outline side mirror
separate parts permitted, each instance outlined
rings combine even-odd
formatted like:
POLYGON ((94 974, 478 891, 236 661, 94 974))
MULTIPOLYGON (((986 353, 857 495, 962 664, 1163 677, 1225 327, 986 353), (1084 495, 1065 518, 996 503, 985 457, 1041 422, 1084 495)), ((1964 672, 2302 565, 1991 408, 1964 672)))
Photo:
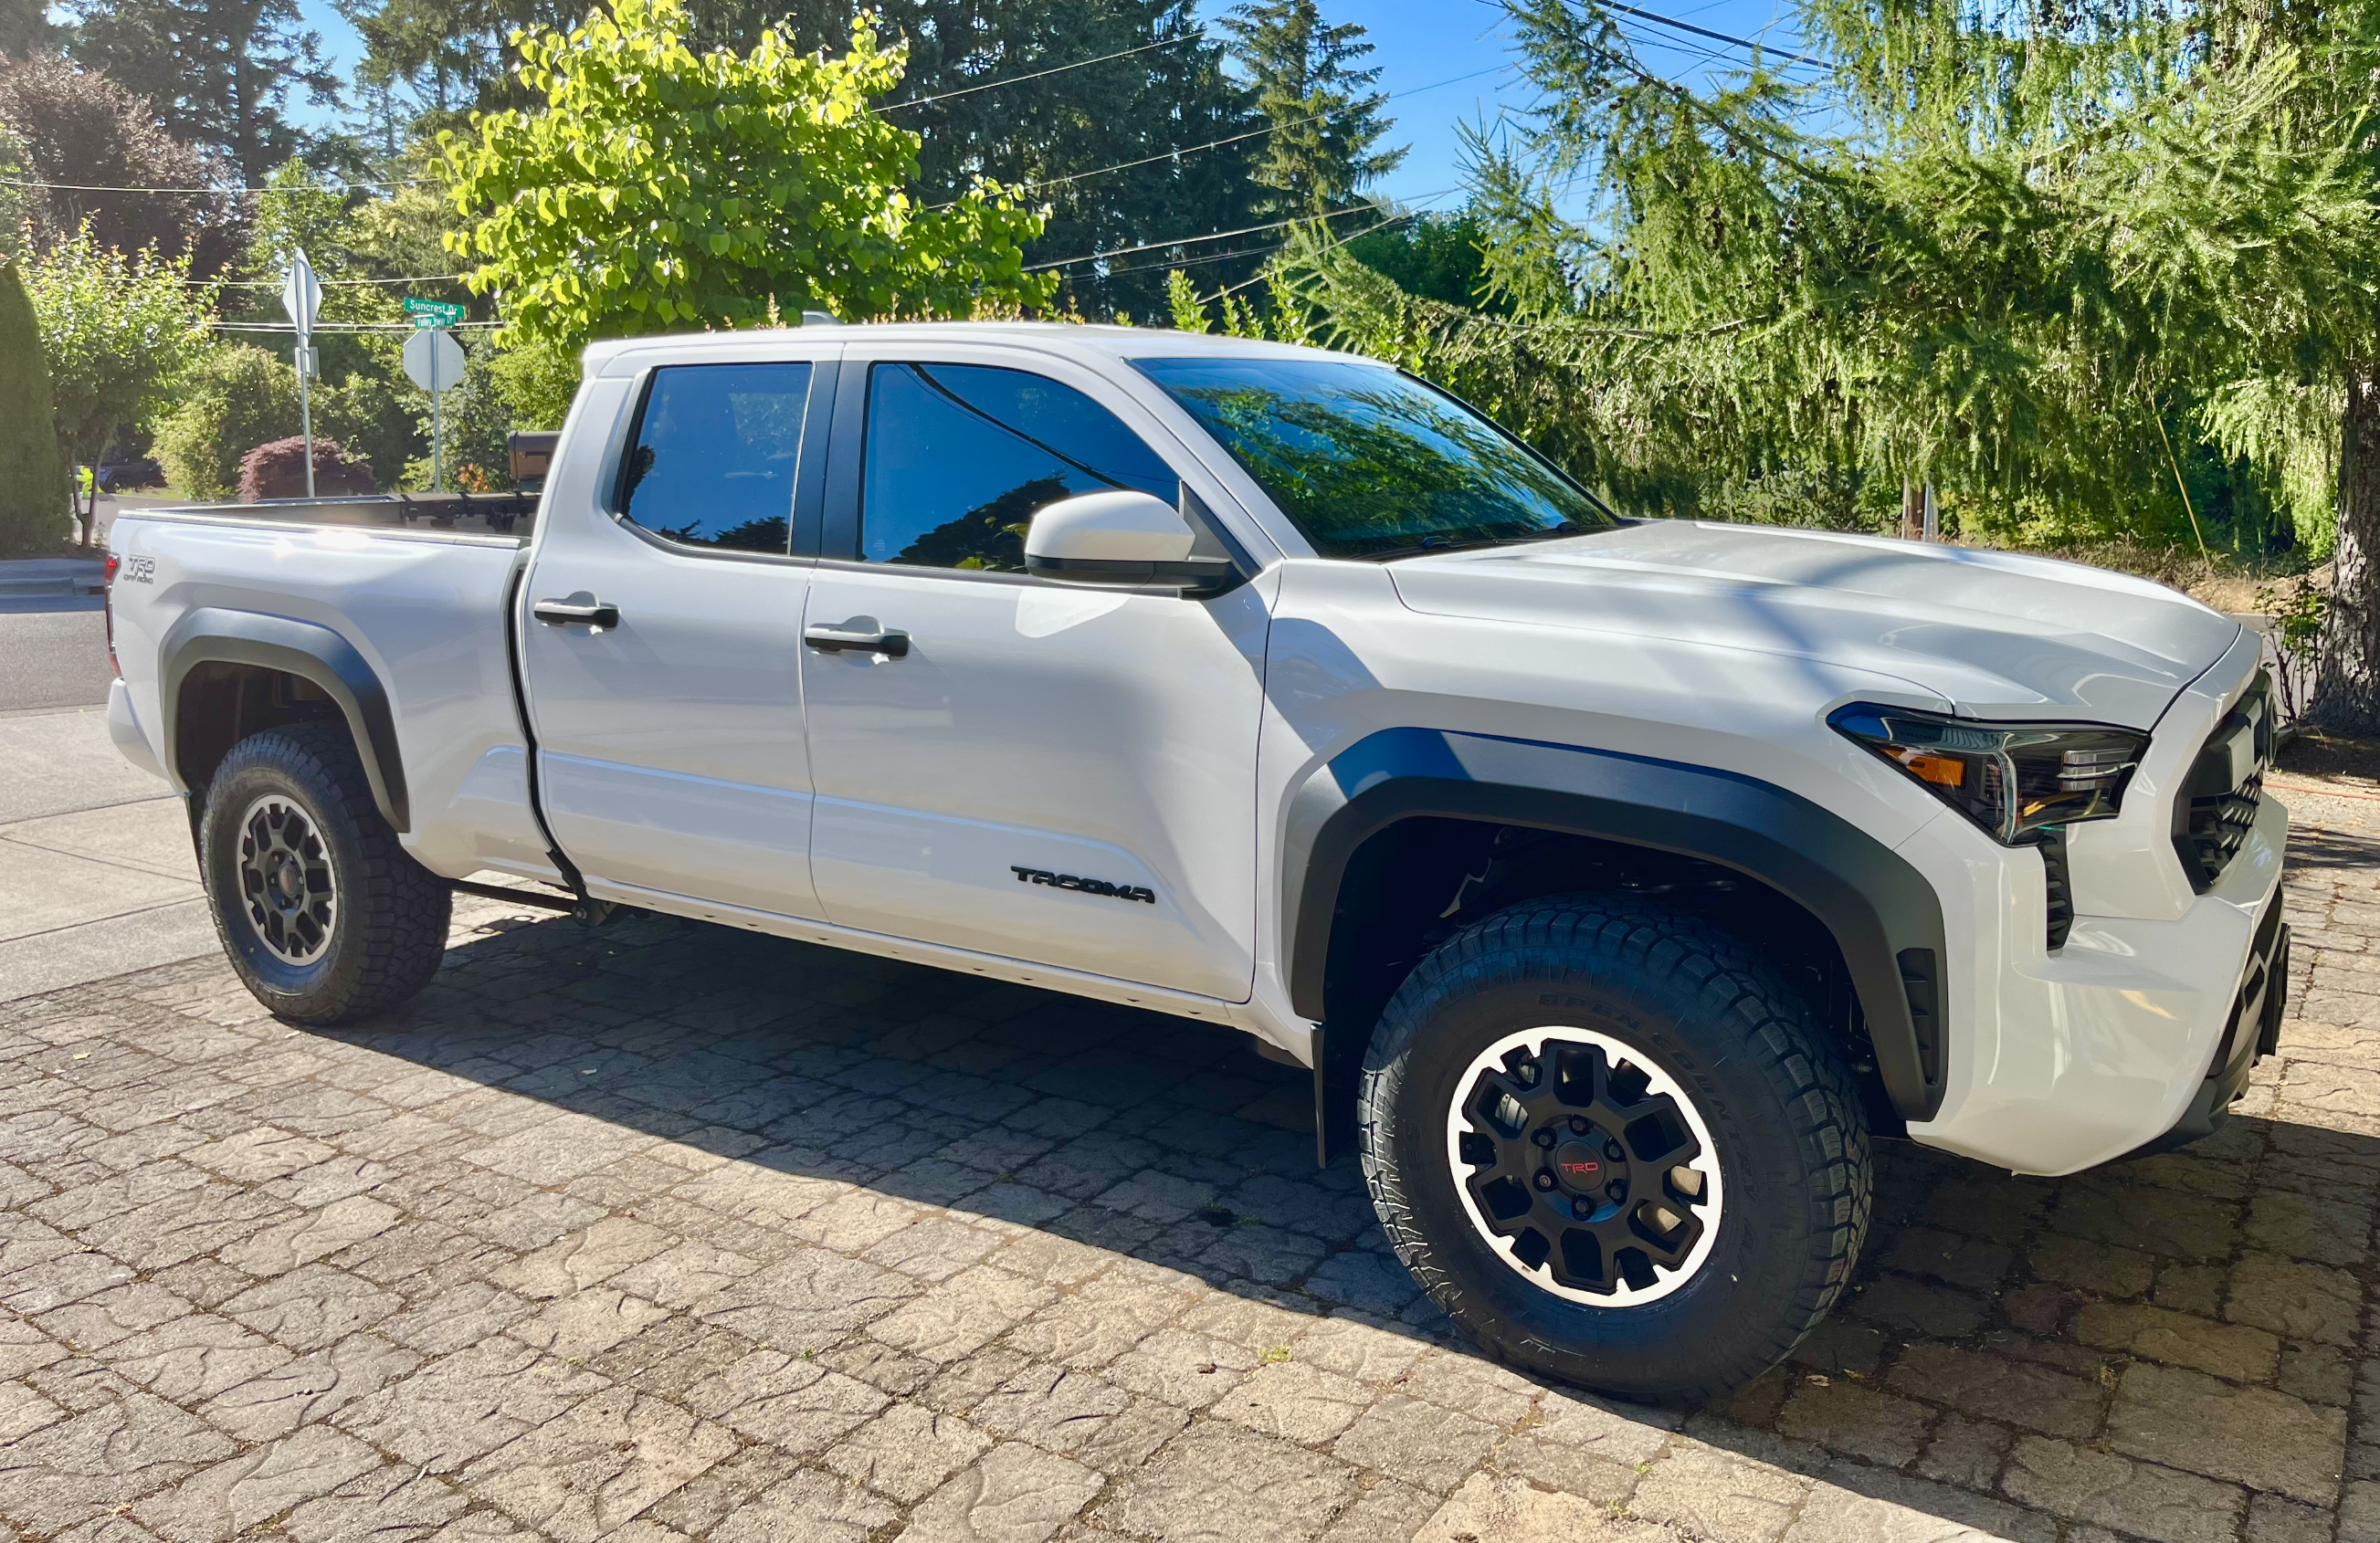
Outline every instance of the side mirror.
POLYGON ((1026 566, 1029 573, 1069 583, 1133 588, 1161 587, 1190 593, 1220 591, 1235 575, 1231 559, 1196 554, 1197 535, 1179 511, 1155 496, 1138 490, 1113 490, 1075 496, 1045 506, 1034 514, 1026 539, 1026 566))

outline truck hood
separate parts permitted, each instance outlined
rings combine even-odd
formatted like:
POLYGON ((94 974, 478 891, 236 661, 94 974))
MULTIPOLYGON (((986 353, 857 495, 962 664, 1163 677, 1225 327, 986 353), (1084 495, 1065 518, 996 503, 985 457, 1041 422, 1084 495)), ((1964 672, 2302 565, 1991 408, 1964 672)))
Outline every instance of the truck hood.
POLYGON ((2131 576, 2059 561, 1870 536, 1683 520, 1649 520, 1597 535, 1393 561, 1387 567, 1403 604, 1417 612, 1658 638, 1720 649, 1756 649, 1887 674, 1949 701, 1961 715, 2020 719, 2078 718, 2148 729, 2180 689, 2215 663, 2240 634, 2240 624, 2171 589, 2131 576))

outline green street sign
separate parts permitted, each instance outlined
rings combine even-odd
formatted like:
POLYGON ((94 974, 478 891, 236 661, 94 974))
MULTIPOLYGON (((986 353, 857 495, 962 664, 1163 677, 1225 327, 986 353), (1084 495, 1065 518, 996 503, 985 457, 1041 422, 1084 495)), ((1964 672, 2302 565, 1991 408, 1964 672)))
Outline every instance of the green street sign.
POLYGON ((417 329, 450 327, 461 322, 465 316, 465 307, 460 303, 410 296, 402 299, 403 308, 417 329))

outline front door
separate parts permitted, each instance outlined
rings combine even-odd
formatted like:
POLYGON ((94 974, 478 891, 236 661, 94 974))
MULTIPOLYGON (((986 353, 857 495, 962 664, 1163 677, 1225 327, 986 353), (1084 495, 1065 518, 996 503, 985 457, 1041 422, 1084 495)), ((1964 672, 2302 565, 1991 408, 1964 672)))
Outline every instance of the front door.
POLYGON ((1053 360, 1026 369, 988 362, 1004 356, 955 349, 941 359, 880 356, 844 365, 827 538, 838 542, 813 574, 806 621, 813 634, 904 635, 902 650, 805 647, 802 667, 816 806, 811 870, 828 919, 851 927, 1230 1000, 1245 1000, 1252 982, 1256 847, 1254 772, 1267 620, 1259 582, 1210 600, 1064 586, 1024 574, 1022 535, 1035 509, 1073 494, 1122 486, 1181 497, 1177 469, 1117 415, 1138 410, 1088 372, 1053 360))
POLYGON ((835 365, 805 361, 662 365, 646 374, 616 481, 588 509, 549 509, 543 517, 575 524, 547 532, 526 581, 523 664, 537 741, 542 806, 558 845, 590 880, 794 916, 819 916, 808 864, 811 790, 800 708, 799 625, 810 564, 789 555, 797 498, 815 502, 835 365), (819 425, 804 454, 806 424, 819 425))

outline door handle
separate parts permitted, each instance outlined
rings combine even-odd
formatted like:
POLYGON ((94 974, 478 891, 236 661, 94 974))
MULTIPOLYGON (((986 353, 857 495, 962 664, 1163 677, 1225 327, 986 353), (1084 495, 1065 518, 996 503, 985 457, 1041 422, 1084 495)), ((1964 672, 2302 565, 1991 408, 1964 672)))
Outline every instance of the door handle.
POLYGON ((877 628, 871 618, 856 618, 840 626, 820 624, 806 628, 803 640, 810 647, 825 653, 861 652, 894 658, 905 657, 909 651, 910 638, 905 631, 877 628))
POLYGON ((589 593, 581 590, 564 599, 540 599, 534 604, 531 614, 538 621, 555 626, 587 625, 597 631, 616 629, 620 624, 620 613, 616 606, 598 600, 589 593))

